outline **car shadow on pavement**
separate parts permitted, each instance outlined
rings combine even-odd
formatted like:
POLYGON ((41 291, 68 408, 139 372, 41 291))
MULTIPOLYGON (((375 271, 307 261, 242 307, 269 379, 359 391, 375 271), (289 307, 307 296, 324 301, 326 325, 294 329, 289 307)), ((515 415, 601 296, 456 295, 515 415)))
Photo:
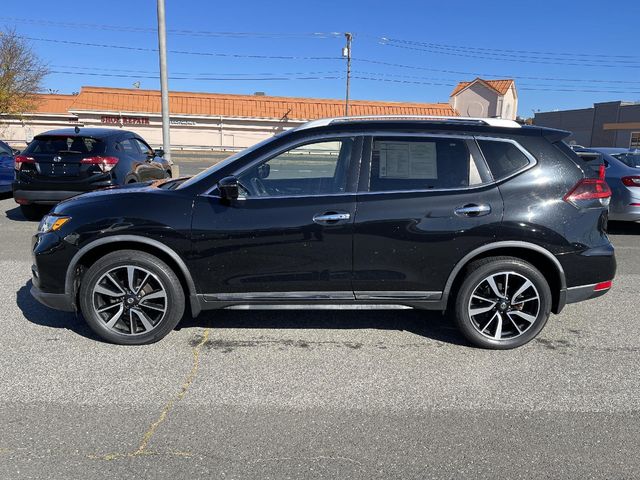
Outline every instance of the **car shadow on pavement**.
MULTIPOLYGON (((469 345, 449 319, 438 312, 415 310, 236 310, 218 310, 205 312, 195 319, 185 316, 177 328, 211 328, 216 331, 227 329, 319 329, 335 330, 354 329, 372 329, 404 331, 418 336, 456 345, 469 345)), ((34 299, 30 292, 32 284, 31 279, 16 292, 18 306, 27 320, 34 324, 47 327, 67 329, 79 335, 93 340, 102 341, 88 326, 80 314, 54 310, 42 305, 34 299)))
POLYGON ((25 222, 29 221, 23 215, 19 206, 18 206, 14 208, 6 211, 6 217, 11 220, 16 221, 20 221, 25 222))
POLYGON ((620 222, 608 221, 607 233, 615 235, 640 235, 640 223, 630 222, 620 222))
POLYGON ((79 313, 64 312, 51 309, 39 303, 30 293, 32 282, 30 279, 24 286, 19 289, 16 293, 17 304, 26 319, 33 324, 49 327, 56 328, 68 329, 81 336, 95 340, 102 341, 93 332, 82 318, 79 313))
POLYGON ((333 330, 354 329, 372 329, 404 331, 418 336, 456 345, 469 345, 449 318, 439 312, 419 310, 218 310, 203 312, 197 319, 184 318, 178 328, 201 327, 208 327, 216 331, 227 329, 323 329, 333 330))

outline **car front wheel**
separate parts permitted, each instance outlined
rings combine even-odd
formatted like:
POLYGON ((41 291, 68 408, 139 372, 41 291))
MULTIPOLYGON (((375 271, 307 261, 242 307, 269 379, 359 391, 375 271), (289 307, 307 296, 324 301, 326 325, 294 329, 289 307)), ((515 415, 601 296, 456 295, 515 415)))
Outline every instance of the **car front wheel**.
POLYGON ((545 325, 550 314, 552 299, 550 288, 544 276, 530 263, 514 257, 492 257, 479 260, 470 265, 458 292, 455 304, 455 320, 460 330, 469 341, 479 347, 495 349, 508 349, 520 346, 534 339, 545 325))
POLYGON ((185 309, 185 298, 179 279, 168 265, 158 258, 145 252, 130 250, 122 250, 105 255, 88 269, 81 282, 79 302, 84 318, 95 333, 105 340, 116 344, 131 345, 149 344, 158 341, 174 329, 181 319, 185 309))

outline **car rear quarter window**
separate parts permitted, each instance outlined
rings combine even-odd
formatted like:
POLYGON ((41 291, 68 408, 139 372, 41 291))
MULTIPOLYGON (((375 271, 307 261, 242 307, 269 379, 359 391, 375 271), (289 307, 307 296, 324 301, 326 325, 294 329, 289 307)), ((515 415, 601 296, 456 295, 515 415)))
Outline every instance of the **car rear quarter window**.
POLYGON ((479 169, 466 140, 461 138, 378 137, 373 139, 371 162, 370 191, 375 192, 464 188, 483 183, 487 180, 479 169))
POLYGON ((529 157, 517 146, 513 143, 505 141, 495 140, 489 140, 481 139, 478 143, 495 180, 500 180, 513 174, 527 166, 530 162, 529 157))

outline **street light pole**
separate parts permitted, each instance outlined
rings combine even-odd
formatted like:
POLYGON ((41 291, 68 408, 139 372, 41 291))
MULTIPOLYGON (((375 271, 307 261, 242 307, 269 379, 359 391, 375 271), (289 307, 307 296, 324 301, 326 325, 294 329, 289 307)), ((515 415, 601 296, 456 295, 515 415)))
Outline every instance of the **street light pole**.
POLYGON ((347 45, 343 50, 343 57, 347 57, 347 69, 346 86, 345 109, 345 116, 349 116, 349 104, 350 88, 351 66, 351 54, 352 34, 348 32, 345 35, 347 41, 347 45))
POLYGON ((165 11, 165 4, 164 0, 157 0, 158 39, 159 47, 159 59, 160 73, 161 95, 162 123, 162 138, 163 142, 164 158, 169 161, 171 160, 170 128, 168 83, 167 66, 166 28, 165 11))

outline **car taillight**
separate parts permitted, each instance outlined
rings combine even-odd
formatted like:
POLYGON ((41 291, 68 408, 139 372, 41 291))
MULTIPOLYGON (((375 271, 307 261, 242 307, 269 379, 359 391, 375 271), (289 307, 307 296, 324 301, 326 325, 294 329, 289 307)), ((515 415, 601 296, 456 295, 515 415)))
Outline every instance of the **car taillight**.
POLYGON ((640 176, 627 176, 621 178, 622 182, 625 186, 632 187, 640 187, 640 176))
POLYGON ((107 156, 95 156, 93 157, 87 157, 82 159, 81 162, 83 164, 95 165, 99 167, 104 174, 110 171, 115 167, 119 160, 117 157, 107 156))
POLYGON ((30 157, 22 155, 17 155, 15 158, 14 167, 16 171, 20 171, 21 169, 23 164, 35 164, 35 159, 32 157, 30 157))
POLYGON ((562 199, 578 208, 591 208, 608 207, 611 196, 611 190, 605 180, 605 169, 603 164, 599 169, 599 178, 582 178, 562 199))

